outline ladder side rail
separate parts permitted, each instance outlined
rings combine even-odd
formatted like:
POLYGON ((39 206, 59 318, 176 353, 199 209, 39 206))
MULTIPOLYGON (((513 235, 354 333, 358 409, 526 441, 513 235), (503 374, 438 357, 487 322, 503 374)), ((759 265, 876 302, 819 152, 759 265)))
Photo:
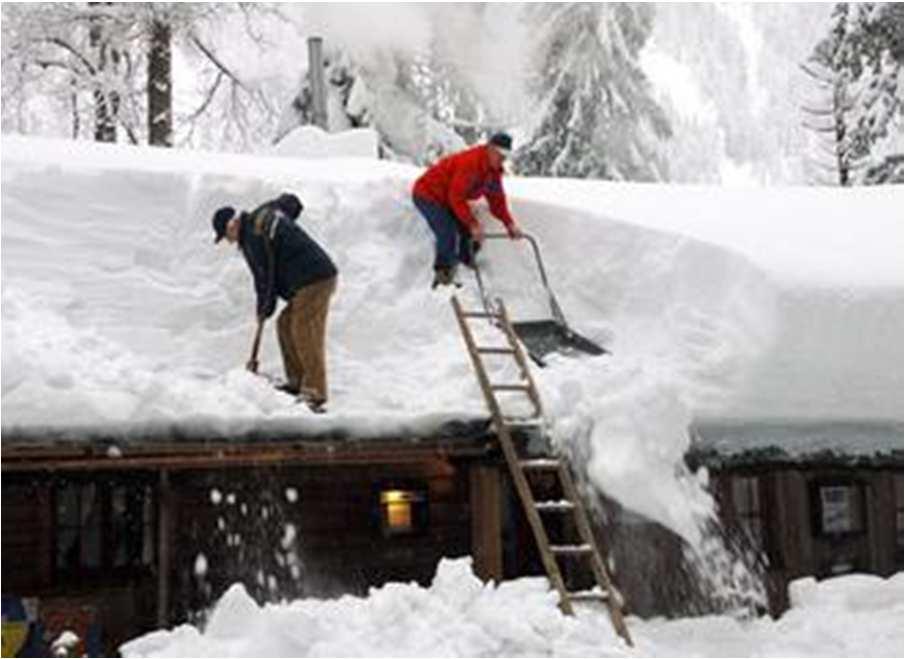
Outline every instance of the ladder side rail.
POLYGON ((568 467, 561 458, 559 470, 559 476, 566 498, 574 504, 574 516, 581 539, 593 548, 591 566, 598 584, 607 594, 606 604, 609 610, 610 616, 617 633, 624 639, 629 646, 633 646, 633 642, 625 622, 622 607, 622 598, 615 588, 610 577, 609 572, 604 563, 588 520, 585 507, 572 478, 568 467))
POLYGON ((519 464, 519 459, 514 447, 508 427, 500 423, 497 428, 500 442, 525 514, 531 527, 542 562, 549 578, 560 597, 560 608, 565 614, 572 615, 574 612, 563 577, 556 558, 550 550, 550 544, 543 521, 539 513, 534 506, 535 500, 526 476, 519 464))

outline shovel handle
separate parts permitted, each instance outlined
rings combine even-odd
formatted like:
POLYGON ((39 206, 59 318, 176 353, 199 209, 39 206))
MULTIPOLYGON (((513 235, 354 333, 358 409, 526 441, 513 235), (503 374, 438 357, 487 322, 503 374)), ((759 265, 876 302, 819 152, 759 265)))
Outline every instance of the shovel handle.
MULTIPOLYGON (((546 271, 537 240, 531 235, 523 231, 520 236, 515 239, 520 240, 524 240, 530 244, 535 257, 542 283, 548 295, 548 299, 554 319, 563 326, 568 327, 563 313, 553 292, 548 280, 546 271)), ((510 239, 507 233, 488 233, 484 235, 484 239, 510 239)))
POLYGON ((258 361, 257 357, 260 346, 261 339, 264 322, 265 321, 259 318, 255 333, 250 357, 246 365, 247 370, 253 373, 257 373, 258 365, 258 361))

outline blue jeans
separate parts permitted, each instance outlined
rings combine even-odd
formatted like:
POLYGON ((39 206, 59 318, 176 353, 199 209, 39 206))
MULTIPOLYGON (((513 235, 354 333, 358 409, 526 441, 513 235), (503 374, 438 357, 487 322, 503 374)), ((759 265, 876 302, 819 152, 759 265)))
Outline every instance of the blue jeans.
POLYGON ((460 223, 451 209, 413 195, 413 202, 427 222, 436 239, 436 251, 434 268, 452 268, 459 262, 471 265, 474 251, 473 240, 464 227, 460 223))

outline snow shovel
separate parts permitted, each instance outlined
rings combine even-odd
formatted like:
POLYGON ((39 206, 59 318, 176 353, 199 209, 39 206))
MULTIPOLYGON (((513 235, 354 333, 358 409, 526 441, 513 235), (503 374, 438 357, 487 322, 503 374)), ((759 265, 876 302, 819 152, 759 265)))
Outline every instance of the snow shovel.
MULTIPOLYGON (((541 367, 546 365, 545 357, 554 352, 570 356, 581 354, 599 355, 608 354, 607 350, 570 329, 559 304, 549 284, 538 244, 535 238, 523 232, 520 238, 528 241, 533 250, 543 286, 547 294, 552 319, 512 322, 513 329, 524 345, 532 359, 541 367)), ((484 307, 489 313, 493 306, 485 291, 479 268, 475 265, 474 270, 484 307)), ((485 239, 509 239, 508 235, 501 233, 490 233, 484 235, 485 239)))

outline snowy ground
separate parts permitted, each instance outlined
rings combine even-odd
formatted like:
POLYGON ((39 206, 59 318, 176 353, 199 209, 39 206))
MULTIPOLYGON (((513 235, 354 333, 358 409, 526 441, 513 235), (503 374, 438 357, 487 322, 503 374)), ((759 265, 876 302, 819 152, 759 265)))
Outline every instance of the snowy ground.
POLYGON ((903 574, 887 579, 863 575, 844 576, 821 582, 803 578, 790 585, 792 608, 776 621, 766 618, 743 621, 724 615, 672 620, 627 618, 635 647, 629 648, 615 635, 604 612, 584 609, 574 619, 561 614, 544 578, 527 578, 486 586, 471 573, 469 559, 442 560, 430 588, 393 582, 373 591, 365 598, 344 597, 337 600, 302 600, 259 607, 238 584, 230 588, 214 608, 203 631, 188 625, 145 635, 120 647, 124 657, 287 656, 510 656, 817 656, 903 656, 903 574))
MULTIPOLYGON (((431 236, 409 200, 415 168, 360 158, 309 160, 218 154, 4 137, 2 160, 2 411, 5 436, 18 428, 175 425, 223 433, 277 426, 300 432, 341 427, 359 435, 427 430, 444 419, 486 415, 451 311, 448 290, 430 291, 431 236), (253 333, 253 294, 247 267, 234 248, 211 245, 210 214, 222 204, 248 208, 288 188, 306 202, 301 222, 333 254, 342 274, 329 323, 330 413, 318 418, 243 369, 253 333)), ((686 430, 692 418, 902 419, 903 189, 727 189, 515 178, 508 183, 515 216, 540 242, 554 289, 573 327, 612 350, 612 357, 558 360, 536 372, 555 440, 585 461, 589 479, 623 504, 666 525, 694 544, 701 519, 712 514, 712 502, 697 478, 678 469, 689 440, 686 430)), ((516 319, 548 317, 549 311, 526 244, 488 242, 482 265, 494 293, 502 294, 516 319)), ((279 376, 282 364, 270 326, 262 348, 262 371, 279 376)), ((475 305, 474 285, 465 273, 461 295, 475 305)), ((359 148, 357 137, 342 148, 359 148)))

